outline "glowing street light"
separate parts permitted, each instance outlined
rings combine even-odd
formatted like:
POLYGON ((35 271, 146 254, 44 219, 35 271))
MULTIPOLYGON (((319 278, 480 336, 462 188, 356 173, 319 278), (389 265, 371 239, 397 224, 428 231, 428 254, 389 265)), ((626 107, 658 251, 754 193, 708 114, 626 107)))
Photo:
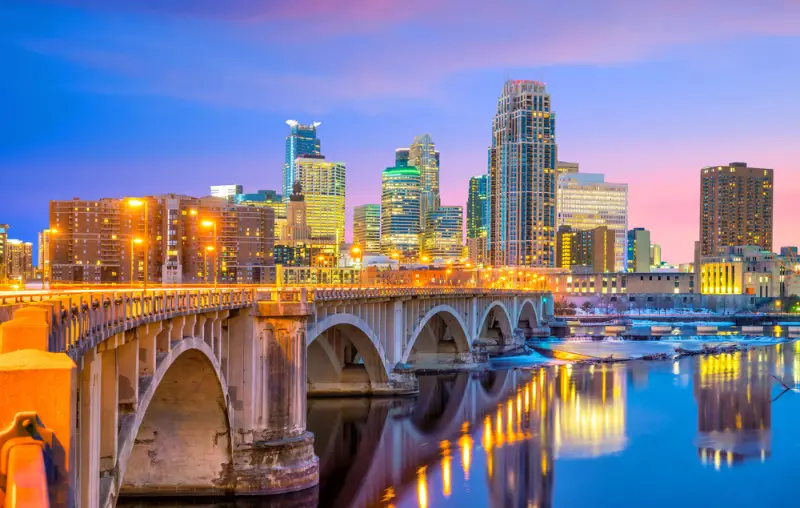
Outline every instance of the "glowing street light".
POLYGON ((149 221, 148 210, 148 201, 143 199, 133 198, 127 200, 127 205, 132 208, 143 207, 144 223, 144 266, 143 291, 146 292, 149 272, 149 232, 148 225, 149 221))
MULTIPOLYGON (((200 225, 204 228, 208 228, 212 229, 213 251, 217 249, 218 238, 217 229, 217 225, 216 221, 208 220, 207 219, 201 221, 200 225)), ((215 288, 217 286, 218 258, 218 253, 214 258, 213 283, 215 288)), ((204 279, 206 278, 205 275, 205 269, 204 272, 204 279)))

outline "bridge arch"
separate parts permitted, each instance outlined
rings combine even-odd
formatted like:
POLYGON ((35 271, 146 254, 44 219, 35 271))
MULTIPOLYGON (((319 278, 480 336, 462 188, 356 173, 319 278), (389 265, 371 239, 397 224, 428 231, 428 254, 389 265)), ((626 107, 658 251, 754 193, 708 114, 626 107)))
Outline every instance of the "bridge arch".
POLYGON ((519 304, 519 312, 515 321, 517 328, 521 329, 525 332, 526 338, 530 338, 532 335, 533 329, 539 327, 541 322, 537 311, 537 307, 533 300, 526 298, 519 304))
POLYGON ((479 322, 478 334, 476 339, 493 339, 500 342, 511 337, 515 327, 512 324, 511 314, 503 302, 499 301, 494 301, 486 307, 479 322))
POLYGON ((232 465, 232 436, 230 425, 233 415, 228 396, 228 386, 220 372, 219 363, 209 346, 200 338, 185 338, 158 364, 149 384, 141 392, 136 412, 120 419, 118 472, 113 497, 118 498, 120 492, 133 494, 164 489, 172 494, 191 493, 224 493, 229 486, 230 469, 232 465))
POLYGON ((378 336, 364 320, 351 314, 332 314, 312 326, 307 334, 308 356, 308 380, 313 390, 325 391, 326 387, 341 383, 367 383, 373 385, 385 384, 389 382, 391 369, 386 362, 387 357, 378 336), (356 350, 351 350, 350 345, 356 350))
POLYGON ((471 349, 468 328, 459 312, 450 305, 442 304, 432 308, 425 314, 411 334, 410 339, 403 352, 402 362, 407 362, 414 359, 416 353, 429 354, 437 354, 441 352, 456 353, 469 353, 471 349))
POLYGON ((462 372, 457 374, 426 376, 419 377, 420 393, 415 402, 411 415, 411 423, 421 442, 429 438, 450 437, 460 428, 464 420, 464 408, 468 398, 470 382, 470 374, 462 372))

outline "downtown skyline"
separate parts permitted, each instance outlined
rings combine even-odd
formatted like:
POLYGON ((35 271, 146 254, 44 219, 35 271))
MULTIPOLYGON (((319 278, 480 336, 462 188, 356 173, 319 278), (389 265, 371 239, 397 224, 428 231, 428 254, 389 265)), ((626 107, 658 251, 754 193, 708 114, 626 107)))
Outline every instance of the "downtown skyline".
MULTIPOLYGON (((640 47, 635 55, 610 33, 599 34, 603 49, 571 57, 509 56, 492 63, 479 53, 473 62, 448 62, 437 82, 386 88, 380 74, 347 73, 348 90, 325 90, 324 84, 307 83, 306 97, 269 93, 272 85, 265 84, 262 99, 230 82, 211 97, 190 85, 167 91, 148 85, 153 77, 134 68, 152 49, 122 37, 140 28, 164 36, 173 49, 153 61, 153 67, 173 63, 177 76, 190 76, 196 61, 175 59, 178 46, 204 33, 216 44, 215 58, 234 57, 244 70, 270 66, 250 58, 282 43, 260 40, 248 45, 230 29, 245 22, 208 13, 207 19, 196 19, 179 12, 140 12, 126 2, 108 2, 109 7, 75 8, 72 2, 12 4, 0 7, 4 19, 20 25, 3 27, 0 50, 19 71, 0 91, 9 101, 10 117, 23 120, 1 130, 8 144, 0 153, 0 172, 8 180, 0 193, 12 237, 34 242, 38 231, 46 227, 48 200, 177 192, 202 197, 211 184, 242 183, 249 192, 262 188, 280 189, 288 117, 306 123, 322 121, 318 132, 327 159, 347 162, 347 239, 352 235, 352 207, 379 201, 381 174, 392 151, 420 133, 430 132, 441 155, 441 190, 443 203, 465 206, 469 178, 486 172, 486 150, 491 142, 491 122, 498 92, 505 78, 545 80, 558 116, 559 159, 580 162, 582 171, 605 174, 608 180, 629 183, 629 227, 646 227, 671 263, 690 261, 698 230, 700 168, 739 160, 775 170, 775 231, 773 249, 797 243, 791 205, 800 199, 800 130, 792 121, 800 107, 791 89, 800 43, 786 20, 800 13, 792 4, 776 2, 741 20, 742 3, 698 2, 707 9, 685 6, 681 16, 663 12, 663 27, 681 27, 684 37, 663 37, 664 30, 638 35, 640 47), (713 4, 726 13, 717 17, 719 26, 743 30, 737 40, 728 39, 718 27, 710 31, 692 26, 706 19, 713 4), (49 15, 51 23, 41 28, 31 25, 38 15, 49 15), (740 119, 759 117, 758 131, 740 119)), ((321 45, 344 48, 348 34, 318 32, 311 38, 321 45)), ((388 12, 374 12, 376 25, 392 32, 409 19, 391 19, 388 12)), ((352 38, 382 41, 386 35, 350 27, 352 38)), ((620 33, 646 14, 634 9, 620 21, 620 33)), ((469 21, 478 7, 472 6, 459 19, 445 23, 441 30, 469 21)), ((434 44, 424 63, 447 55, 446 48, 434 44)), ((319 76, 334 73, 332 61, 318 66, 319 76)), ((302 70, 291 62, 283 62, 279 72, 302 70)), ((490 33, 479 33, 475 40, 487 39, 490 33)), ((298 9, 321 5, 305 2, 298 9)), ((566 19, 553 12, 553 21, 566 19)), ((433 2, 433 10, 447 2, 433 2)))

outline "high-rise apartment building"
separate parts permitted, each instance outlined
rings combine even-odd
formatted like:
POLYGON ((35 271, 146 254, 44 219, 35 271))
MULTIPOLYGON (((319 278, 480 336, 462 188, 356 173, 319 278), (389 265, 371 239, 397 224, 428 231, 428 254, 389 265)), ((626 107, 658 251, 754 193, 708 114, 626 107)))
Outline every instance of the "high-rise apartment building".
POLYGON ((4 283, 7 279, 7 253, 8 231, 10 226, 7 224, 0 224, 0 283, 4 283))
POLYGON ((7 239, 7 257, 6 268, 7 278, 12 281, 25 281, 33 278, 33 247, 32 243, 14 239, 7 239))
POLYGON ((89 283, 141 281, 147 272, 148 281, 170 283, 197 283, 212 280, 215 271, 221 283, 257 283, 271 281, 274 216, 272 209, 236 205, 224 199, 212 197, 199 198, 169 194, 139 199, 148 205, 132 208, 127 200, 117 199, 50 201, 50 226, 59 232, 51 238, 50 252, 52 280, 89 283), (204 227, 203 222, 212 223, 214 227, 204 227))
POLYGON ((376 254, 381 252, 380 244, 381 236, 381 205, 375 204, 365 204, 354 207, 353 214, 353 244, 359 246, 363 254, 376 254))
POLYGON ((420 238, 421 174, 419 168, 413 167, 389 167, 382 172, 381 229, 381 252, 388 254, 396 253, 404 257, 415 257, 419 254, 420 238))
POLYGON ((282 190, 283 199, 287 201, 292 191, 294 182, 297 180, 296 169, 296 158, 308 155, 321 155, 320 141, 317 137, 316 131, 321 122, 315 122, 309 125, 304 125, 294 120, 287 120, 286 124, 290 126, 290 132, 286 139, 285 157, 285 161, 283 169, 282 190))
POLYGON ((276 244, 280 242, 282 233, 285 229, 287 214, 287 205, 282 196, 273 190, 259 190, 255 193, 239 193, 234 198, 234 203, 239 205, 268 207, 272 209, 275 217, 274 226, 274 239, 276 244))
POLYGON ((307 222, 313 237, 318 242, 327 244, 337 248, 340 243, 344 241, 345 227, 345 194, 346 168, 344 162, 328 162, 322 155, 307 155, 295 159, 295 178, 301 185, 307 210, 307 222))
POLYGON ((469 192, 467 202, 467 238, 487 237, 488 233, 490 220, 489 197, 489 174, 471 177, 469 183, 469 192))
POLYGON ((230 202, 234 202, 236 195, 243 193, 243 186, 238 184, 233 184, 231 185, 218 185, 210 187, 210 195, 213 197, 221 198, 225 199, 230 202))
POLYGON ((422 238, 422 255, 432 259, 457 259, 463 256, 463 208, 459 206, 441 206, 437 209, 429 210, 426 217, 426 225, 422 238))
POLYGON ((627 232, 627 272, 639 273, 649 272, 651 264, 651 255, 650 232, 643 228, 635 228, 627 232))
POLYGON ((746 245, 759 246, 767 250, 772 250, 773 232, 773 170, 769 169, 748 167, 745 162, 733 162, 726 166, 704 167, 701 172, 700 242, 702 256, 715 256, 724 247, 746 245))
POLYGON ((650 265, 653 267, 657 267, 662 264, 661 247, 659 244, 651 244, 650 249, 650 265))
POLYGON ((550 96, 543 83, 525 80, 509 80, 504 85, 493 122, 493 137, 489 155, 489 170, 491 186, 490 201, 491 217, 489 246, 491 262, 495 266, 518 265, 545 267, 555 266, 556 219, 556 181, 557 155, 555 114, 552 110, 550 96))
POLYGON ((578 267, 587 267, 594 273, 613 272, 615 267, 615 232, 605 226, 601 226, 588 230, 576 230, 569 226, 560 226, 557 235, 557 257, 556 266, 560 268, 572 269, 578 267))
POLYGON ((628 184, 605 182, 603 174, 577 173, 562 173, 558 179, 558 225, 568 225, 577 230, 593 229, 600 226, 605 226, 614 231, 616 236, 615 247, 615 271, 625 271, 627 267, 627 256, 626 247, 627 230, 628 184))

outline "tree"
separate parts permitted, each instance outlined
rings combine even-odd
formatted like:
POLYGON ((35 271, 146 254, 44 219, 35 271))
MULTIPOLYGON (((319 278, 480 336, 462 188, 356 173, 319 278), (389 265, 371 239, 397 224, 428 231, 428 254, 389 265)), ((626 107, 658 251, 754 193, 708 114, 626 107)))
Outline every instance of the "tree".
POLYGON ((593 304, 589 301, 585 301, 580 307, 586 314, 590 313, 593 308, 593 304))

